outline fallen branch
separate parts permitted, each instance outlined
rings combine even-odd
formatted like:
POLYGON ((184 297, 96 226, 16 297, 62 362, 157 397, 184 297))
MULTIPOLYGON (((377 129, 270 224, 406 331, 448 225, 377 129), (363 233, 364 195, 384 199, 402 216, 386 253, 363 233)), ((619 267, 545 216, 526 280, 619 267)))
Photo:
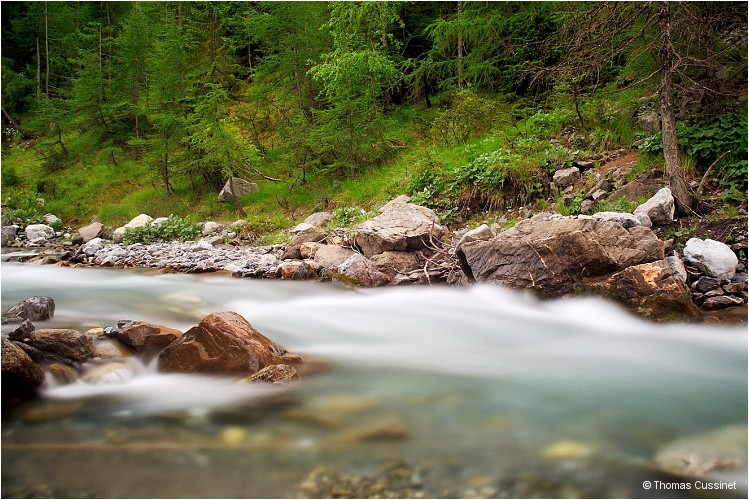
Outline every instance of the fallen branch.
POLYGON ((696 192, 696 196, 699 197, 702 191, 704 182, 705 182, 708 175, 713 167, 715 167, 718 162, 729 153, 732 151, 729 149, 717 158, 708 168, 702 178, 697 188, 696 192))

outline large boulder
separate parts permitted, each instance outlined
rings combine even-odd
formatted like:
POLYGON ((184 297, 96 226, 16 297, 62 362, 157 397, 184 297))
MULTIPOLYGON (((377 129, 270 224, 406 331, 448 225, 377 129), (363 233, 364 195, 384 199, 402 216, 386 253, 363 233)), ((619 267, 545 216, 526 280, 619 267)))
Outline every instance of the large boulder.
POLYGON ((231 177, 225 184, 218 196, 218 200, 223 202, 226 201, 239 201, 246 195, 258 192, 258 184, 235 177, 231 177))
POLYGON ((380 209, 381 214, 359 225, 355 231, 355 242, 365 256, 369 257, 387 251, 406 251, 424 249, 433 240, 438 240, 447 233, 447 228, 441 225, 439 218, 431 209, 410 203, 410 198, 402 196, 391 201, 380 209))
POLYGON ((126 228, 126 229, 130 228, 134 228, 145 227, 151 224, 153 218, 146 214, 140 214, 134 218, 129 222, 122 227, 126 228))
POLYGON ((630 309, 645 317, 660 321, 665 320, 678 320, 682 321, 691 320, 700 316, 700 312, 692 300, 691 291, 672 264, 667 258, 659 261, 631 266, 612 275, 605 283, 605 292, 611 298, 621 303, 630 309))
POLYGON ((31 243, 42 244, 55 237, 55 232, 53 228, 45 224, 30 224, 25 229, 25 233, 27 240, 31 243))
POLYGON ((633 215, 642 221, 646 220, 643 216, 647 217, 653 225, 666 225, 672 222, 674 219, 675 208, 674 199, 670 189, 666 187, 661 189, 647 201, 636 208, 633 215))
POLYGON ((94 343, 93 339, 89 334, 70 329, 39 329, 28 333, 23 342, 41 351, 48 357, 76 362, 81 362, 89 359, 93 357, 95 353, 94 343))
POLYGON ((27 395, 31 393, 44 382, 44 374, 41 368, 33 362, 31 358, 19 347, 12 341, 2 338, 1 358, 2 370, 2 392, 4 397, 7 395, 27 395))
POLYGON ((220 312, 208 315, 197 325, 189 330, 181 337, 162 350, 159 356, 159 370, 166 372, 240 373, 252 374, 268 366, 278 364, 298 364, 302 362, 302 357, 290 353, 257 331, 245 318, 234 312, 220 312))
POLYGON ((397 252, 387 251, 374 256, 370 259, 382 273, 386 274, 391 280, 399 274, 403 275, 407 275, 415 271, 420 270, 424 265, 420 263, 416 254, 412 252, 397 252))
POLYGON ((73 244, 81 244, 86 243, 98 237, 101 233, 104 225, 100 222, 93 222, 86 226, 79 229, 77 233, 73 238, 73 244))
POLYGON ((17 234, 18 226, 14 225, 3 225, 0 231, 0 246, 4 247, 8 246, 12 243, 17 240, 17 234))
POLYGON ((162 349, 183 335, 181 331, 163 326, 141 321, 123 321, 118 324, 117 338, 122 342, 138 350, 146 350, 152 348, 162 349))
POLYGON ((687 241, 683 251, 684 257, 687 262, 697 267, 706 274, 711 277, 722 279, 722 278, 733 279, 738 261, 736 254, 724 243, 710 239, 704 239, 692 238, 687 241))
POLYGON ((14 305, 2 314, 2 323, 21 323, 25 320, 36 321, 42 321, 50 319, 54 316, 55 308, 55 302, 51 297, 43 296, 33 296, 14 305))
POLYGON ((338 265, 336 270, 338 274, 337 279, 345 282, 350 285, 356 286, 373 287, 385 285, 389 283, 389 279, 387 275, 380 271, 376 265, 371 260, 360 254, 355 253, 338 265))
POLYGON ((614 222, 595 220, 591 218, 564 218, 566 219, 538 221, 523 220, 514 227, 487 241, 478 241, 465 244, 456 253, 463 270, 470 279, 516 288, 531 288, 546 296, 556 296, 577 290, 581 278, 604 275, 622 270, 632 265, 664 259, 663 244, 649 228, 638 226, 628 229, 614 222))
POLYGON ((302 243, 300 250, 302 257, 306 259, 311 259, 311 264, 314 269, 319 272, 323 272, 331 269, 336 268, 353 255, 358 254, 354 250, 338 246, 312 242, 302 243))

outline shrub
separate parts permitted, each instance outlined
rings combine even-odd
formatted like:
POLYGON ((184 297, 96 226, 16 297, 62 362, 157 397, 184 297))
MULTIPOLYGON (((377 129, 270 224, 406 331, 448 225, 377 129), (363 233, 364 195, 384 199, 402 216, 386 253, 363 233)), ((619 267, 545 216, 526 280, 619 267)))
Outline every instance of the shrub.
POLYGON ((473 138, 482 136, 490 130, 498 113, 498 107, 495 101, 477 96, 472 91, 461 91, 454 96, 452 106, 440 114, 432 123, 431 135, 434 140, 446 146, 464 144, 473 138))
MULTIPOLYGON (((747 186, 747 116, 737 113, 729 113, 710 120, 695 122, 680 122, 677 127, 678 144, 682 151, 695 160, 699 171, 703 173, 717 160, 725 153, 729 151, 714 168, 712 174, 720 178, 721 185, 728 189, 744 192, 747 186)), ((660 154, 662 150, 662 133, 658 131, 644 141, 642 148, 652 154, 660 154)))
POLYGON ((445 167, 431 160, 413 177, 410 188, 413 203, 425 205, 436 210, 444 223, 453 223, 459 218, 464 218, 477 211, 494 211, 515 204, 524 204, 544 192, 548 184, 548 176, 545 170, 546 163, 534 158, 529 159, 519 152, 509 152, 501 148, 494 151, 480 155, 466 164, 454 167, 445 167))
POLYGON ((5 200, 2 218, 15 223, 17 222, 23 225, 45 223, 44 217, 46 213, 44 200, 33 197, 24 197, 20 198, 14 197, 10 197, 5 200))
POLYGON ((134 228, 127 228, 123 237, 123 242, 129 244, 138 242, 143 243, 152 243, 158 241, 188 241, 195 240, 201 233, 201 229, 200 225, 178 216, 171 215, 162 224, 158 225, 151 224, 146 226, 134 228))

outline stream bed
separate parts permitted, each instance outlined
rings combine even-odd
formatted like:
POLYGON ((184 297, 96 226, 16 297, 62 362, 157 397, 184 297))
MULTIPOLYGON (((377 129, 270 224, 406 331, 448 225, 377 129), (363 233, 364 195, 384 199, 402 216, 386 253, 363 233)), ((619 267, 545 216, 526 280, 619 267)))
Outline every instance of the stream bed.
POLYGON ((541 302, 528 294, 490 286, 462 288, 409 286, 378 289, 348 289, 329 283, 237 279, 214 275, 155 274, 136 270, 80 269, 2 262, 2 309, 33 295, 48 295, 56 301, 55 317, 35 327, 94 328, 114 325, 122 319, 149 321, 186 331, 211 311, 235 311, 275 342, 325 366, 289 388, 236 384, 236 378, 159 373, 153 359, 131 359, 111 377, 92 383, 57 384, 48 379, 38 399, 2 412, 2 497, 172 498, 433 497, 595 497, 604 498, 746 496, 746 473, 720 478, 736 482, 736 490, 713 492, 667 488, 644 488, 643 483, 680 484, 687 480, 660 471, 654 458, 668 443, 728 428, 747 427, 747 326, 721 327, 692 324, 657 325, 632 316, 611 303, 588 297, 541 302))

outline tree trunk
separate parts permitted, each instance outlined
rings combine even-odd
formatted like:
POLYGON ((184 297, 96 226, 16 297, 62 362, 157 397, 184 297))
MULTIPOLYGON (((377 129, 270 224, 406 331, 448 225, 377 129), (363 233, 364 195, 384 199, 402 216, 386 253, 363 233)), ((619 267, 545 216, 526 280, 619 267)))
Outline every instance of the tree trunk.
POLYGON ((659 14, 659 21, 661 41, 659 52, 661 81, 660 92, 660 106, 662 121, 662 132, 664 157, 670 188, 675 199, 676 211, 678 215, 691 215, 695 204, 693 196, 689 189, 684 171, 680 163, 678 152, 675 115, 674 111, 672 78, 673 72, 673 48, 671 39, 669 2, 661 0, 659 14))
POLYGON ((45 2, 45 38, 46 60, 46 66, 45 89, 45 94, 48 99, 49 96, 49 81, 50 75, 49 52, 49 46, 48 23, 48 9, 47 2, 45 2))
POLYGON ((99 28, 99 36, 98 59, 98 72, 100 92, 100 99, 102 103, 105 101, 104 87, 103 80, 103 58, 102 31, 102 27, 100 23, 99 28))
POLYGON ((463 52, 464 48, 463 43, 462 31, 460 25, 462 14, 462 1, 458 0, 457 5, 457 16, 459 24, 457 31, 457 90, 459 91, 463 90, 464 86, 463 75, 464 75, 463 52))
POLYGON ((37 104, 40 100, 41 96, 41 61, 40 48, 39 37, 37 37, 36 42, 37 69, 36 76, 37 87, 36 88, 36 96, 37 104))

